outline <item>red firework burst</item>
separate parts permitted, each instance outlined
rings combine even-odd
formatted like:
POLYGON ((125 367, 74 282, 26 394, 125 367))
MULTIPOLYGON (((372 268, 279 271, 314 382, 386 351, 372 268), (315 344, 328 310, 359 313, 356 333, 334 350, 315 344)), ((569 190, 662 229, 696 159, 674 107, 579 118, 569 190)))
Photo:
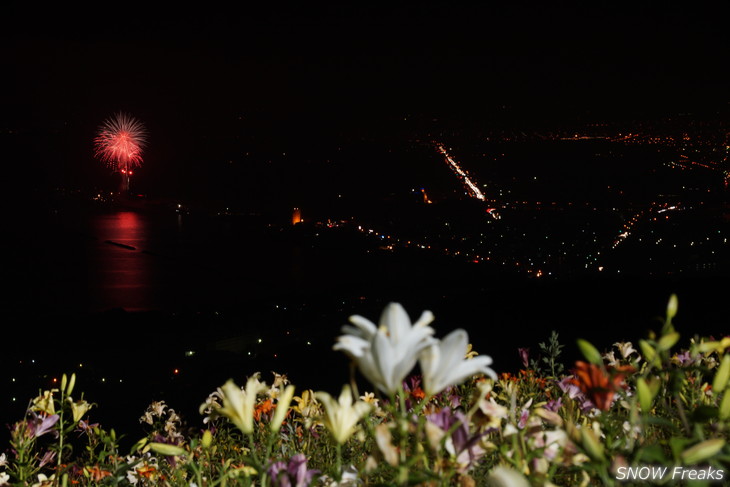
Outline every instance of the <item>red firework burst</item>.
POLYGON ((140 166, 142 162, 142 150, 146 143, 147 132, 143 124, 131 116, 120 112, 104 122, 99 129, 98 135, 95 139, 95 155, 115 170, 127 175, 131 168, 140 166))

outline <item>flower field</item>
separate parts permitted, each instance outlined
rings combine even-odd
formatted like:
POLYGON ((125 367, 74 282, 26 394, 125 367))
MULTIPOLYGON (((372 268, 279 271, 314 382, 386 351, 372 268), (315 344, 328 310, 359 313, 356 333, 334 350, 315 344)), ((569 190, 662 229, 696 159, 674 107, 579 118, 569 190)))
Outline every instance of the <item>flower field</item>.
POLYGON ((388 304, 376 324, 363 316, 352 316, 333 346, 352 361, 352 380, 336 396, 291 384, 284 373, 254 374, 241 380, 231 379, 200 399, 200 422, 188 425, 165 401, 152 402, 139 419, 147 433, 130 448, 121 449, 119 433, 87 420, 89 410, 98 406, 76 391, 76 374, 64 375, 57 389, 43 390, 31 400, 25 416, 11 425, 10 442, 0 453, 0 485, 34 486, 106 485, 222 487, 227 486, 465 486, 718 485, 727 483, 730 473, 730 337, 681 336, 672 323, 678 304, 674 295, 669 298, 664 325, 636 343, 618 342, 603 352, 582 338, 572 345, 562 345, 556 332, 535 351, 519 348, 523 369, 497 375, 490 357, 473 350, 466 330, 456 329, 440 339, 430 325, 434 317, 426 310, 414 323, 400 304, 388 304), (561 360, 565 346, 577 346, 583 359, 569 365, 561 360), (356 373, 371 387, 359 391, 356 373))

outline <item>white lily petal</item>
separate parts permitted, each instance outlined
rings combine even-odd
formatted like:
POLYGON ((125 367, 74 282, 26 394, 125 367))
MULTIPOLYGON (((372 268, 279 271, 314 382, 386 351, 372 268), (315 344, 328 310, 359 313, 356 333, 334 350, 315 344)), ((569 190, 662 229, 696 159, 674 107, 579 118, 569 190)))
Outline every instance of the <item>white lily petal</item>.
POLYGON ((489 376, 496 380, 496 373, 489 366, 492 362, 491 357, 482 355, 469 359, 464 358, 468 347, 468 335, 465 330, 457 329, 452 332, 446 337, 423 351, 419 356, 419 360, 423 376, 424 391, 429 395, 434 395, 439 393, 449 386, 458 384, 470 377, 481 373, 489 376))
POLYGON ((344 335, 339 337, 337 343, 333 346, 333 350, 340 350, 344 351, 353 358, 358 358, 363 356, 369 350, 370 346, 369 342, 358 337, 350 335, 344 335))
POLYGON ((385 381, 380 369, 376 364, 373 353, 371 351, 366 354, 357 362, 360 370, 363 375, 369 382, 377 387, 381 390, 386 391, 387 388, 383 385, 385 381))
POLYGON ((244 395, 240 387, 235 384, 232 379, 229 379, 221 388, 223 392, 225 400, 223 405, 231 409, 230 410, 238 412, 243 411, 244 395))
POLYGON ((400 351, 407 352, 411 352, 416 356, 422 350, 431 344, 436 340, 430 336, 435 332, 432 328, 428 327, 429 328, 414 328, 398 345, 400 351))
POLYGON ((405 340, 408 336, 412 329, 411 321, 409 316, 403 307, 398 303, 390 303, 386 308, 383 313, 385 320, 385 324, 381 318, 381 327, 384 323, 388 329, 393 343, 397 344, 405 340))
POLYGON ((462 329, 456 329, 447 335, 441 342, 440 348, 442 353, 442 363, 445 369, 446 368, 453 366, 464 360, 468 346, 468 335, 466 331, 462 329))
POLYGON ((448 373, 442 376, 442 383, 441 385, 444 389, 450 385, 458 384, 470 377, 482 373, 496 380, 497 378, 493 370, 487 366, 492 362, 491 357, 485 356, 480 356, 472 359, 463 361, 455 367, 451 369, 450 368, 448 373))
POLYGON ((352 403, 353 400, 351 391, 349 387, 345 387, 342 391, 339 397, 339 405, 344 408, 345 407, 349 407, 353 404, 352 403))
POLYGON ((392 394, 398 389, 398 382, 394 380, 395 365, 397 364, 397 359, 390 341, 383 331, 379 331, 374 338, 372 352, 375 365, 380 372, 383 379, 383 383, 378 385, 383 391, 392 394))
POLYGON ((413 328, 420 328, 425 327, 431 323, 435 318, 432 312, 428 310, 424 310, 418 320, 413 324, 413 328))
POLYGON ((437 343, 434 343, 424 349, 419 356, 419 361, 422 375, 425 377, 433 377, 437 371, 438 366, 440 362, 440 349, 437 343))
MULTIPOLYGON (((350 322, 355 325, 360 332, 365 336, 371 336, 375 334, 377 330, 377 326, 369 320, 359 315, 354 315, 349 318, 350 322)), ((348 329, 352 329, 354 328, 347 325, 344 325, 343 330, 348 329)))

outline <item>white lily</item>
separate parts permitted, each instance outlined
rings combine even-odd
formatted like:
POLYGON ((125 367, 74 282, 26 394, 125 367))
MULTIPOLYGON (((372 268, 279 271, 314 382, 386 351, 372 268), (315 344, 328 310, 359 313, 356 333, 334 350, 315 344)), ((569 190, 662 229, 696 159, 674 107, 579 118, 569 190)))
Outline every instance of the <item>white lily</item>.
POLYGON ((253 433, 253 423, 254 411, 257 395, 267 390, 266 384, 259 381, 258 374, 255 374, 248 378, 245 390, 243 390, 230 379, 221 387, 222 392, 223 406, 215 408, 216 413, 225 416, 245 434, 249 434, 253 433))
POLYGON ((637 352, 633 347, 631 342, 617 342, 613 345, 618 348, 623 358, 624 359, 628 359, 630 355, 637 352))
POLYGON ((419 357, 420 366, 423 377, 424 392, 429 396, 436 395, 449 386, 459 384, 469 377, 480 373, 485 374, 496 380, 498 375, 488 366, 492 364, 492 357, 481 355, 468 359, 464 358, 468 349, 468 333, 462 329, 456 329, 443 339, 432 344, 423 350, 419 357))
POLYGON ((333 349, 344 351, 354 360, 364 377, 380 390, 392 395, 401 387, 402 382, 412 370, 418 359, 418 354, 433 342, 434 329, 428 326, 434 318, 430 311, 424 311, 418 321, 412 325, 408 315, 399 303, 389 303, 382 312, 378 327, 366 318, 356 315, 350 317, 350 321, 354 326, 345 325, 342 329, 344 335, 339 337, 333 349))
POLYGON ((332 396, 326 392, 320 391, 314 394, 320 400, 324 407, 325 411, 324 424, 339 444, 344 444, 350 436, 354 433, 356 424, 364 416, 370 411, 371 405, 363 401, 358 400, 353 405, 353 396, 349 385, 344 385, 338 401, 336 402, 332 396))

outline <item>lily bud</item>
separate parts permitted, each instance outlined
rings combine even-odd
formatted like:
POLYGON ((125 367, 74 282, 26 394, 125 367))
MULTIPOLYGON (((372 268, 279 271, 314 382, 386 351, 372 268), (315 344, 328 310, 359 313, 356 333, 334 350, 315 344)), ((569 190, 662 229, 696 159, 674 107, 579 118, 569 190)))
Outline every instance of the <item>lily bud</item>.
POLYGON ((688 465, 695 465, 712 457, 720 451, 725 446, 725 440, 720 438, 707 440, 693 446, 681 453, 681 457, 684 463, 688 465))
POLYGON ((660 365, 660 360, 655 349, 651 345, 648 341, 641 339, 643 340, 639 340, 639 345, 641 349, 642 353, 644 357, 647 362, 654 366, 660 365))
POLYGON ((719 408, 719 418, 722 420, 727 420, 730 416, 730 391, 724 393, 719 408))
POLYGON ((662 336, 659 340, 657 344, 658 350, 661 351, 669 350, 670 348, 676 344, 680 337, 679 332, 672 332, 662 336))
POLYGON ((188 453, 184 449, 178 446, 169 444, 156 442, 152 442, 150 445, 150 449, 155 452, 162 455, 167 456, 184 456, 188 453))
POLYGON ((146 446, 149 441, 148 438, 143 438, 136 442, 135 445, 132 447, 131 452, 132 454, 136 453, 140 451, 146 446))
POLYGON ((637 383, 636 385, 639 402, 642 412, 646 413, 650 412, 652 403, 654 398, 649 386, 644 378, 641 377, 637 379, 637 383))
MULTIPOLYGON (((76 379, 75 373, 72 373, 66 390, 66 395, 69 396, 72 394, 75 385, 76 379)), ((62 388, 63 390, 63 385, 62 388)))
POLYGON ((563 421, 561 417, 556 413, 547 409, 540 407, 534 409, 534 413, 541 418, 550 424, 558 427, 562 427, 563 421))
POLYGON ((724 354, 721 364, 715 375, 712 385, 713 393, 718 394, 724 390, 730 379, 730 354, 724 354))
POLYGON ((210 430, 205 430, 202 437, 201 444, 202 448, 207 450, 208 449, 209 449, 212 444, 212 440, 213 440, 212 434, 210 430))
POLYGON ((592 430, 586 426, 580 429, 582 444, 589 456, 593 459, 600 462, 605 461, 604 448, 592 430))
POLYGON ((603 365, 603 360, 599 352, 591 343, 586 340, 582 339, 578 339, 577 344, 580 350, 587 361, 596 365, 603 365))
POLYGON ((676 294, 672 294, 668 302, 667 309, 667 319, 670 320, 676 316, 678 307, 678 299, 676 294))
POLYGON ((566 423, 565 428, 566 432, 574 443, 580 443, 581 441, 580 430, 574 423, 570 421, 566 423))

